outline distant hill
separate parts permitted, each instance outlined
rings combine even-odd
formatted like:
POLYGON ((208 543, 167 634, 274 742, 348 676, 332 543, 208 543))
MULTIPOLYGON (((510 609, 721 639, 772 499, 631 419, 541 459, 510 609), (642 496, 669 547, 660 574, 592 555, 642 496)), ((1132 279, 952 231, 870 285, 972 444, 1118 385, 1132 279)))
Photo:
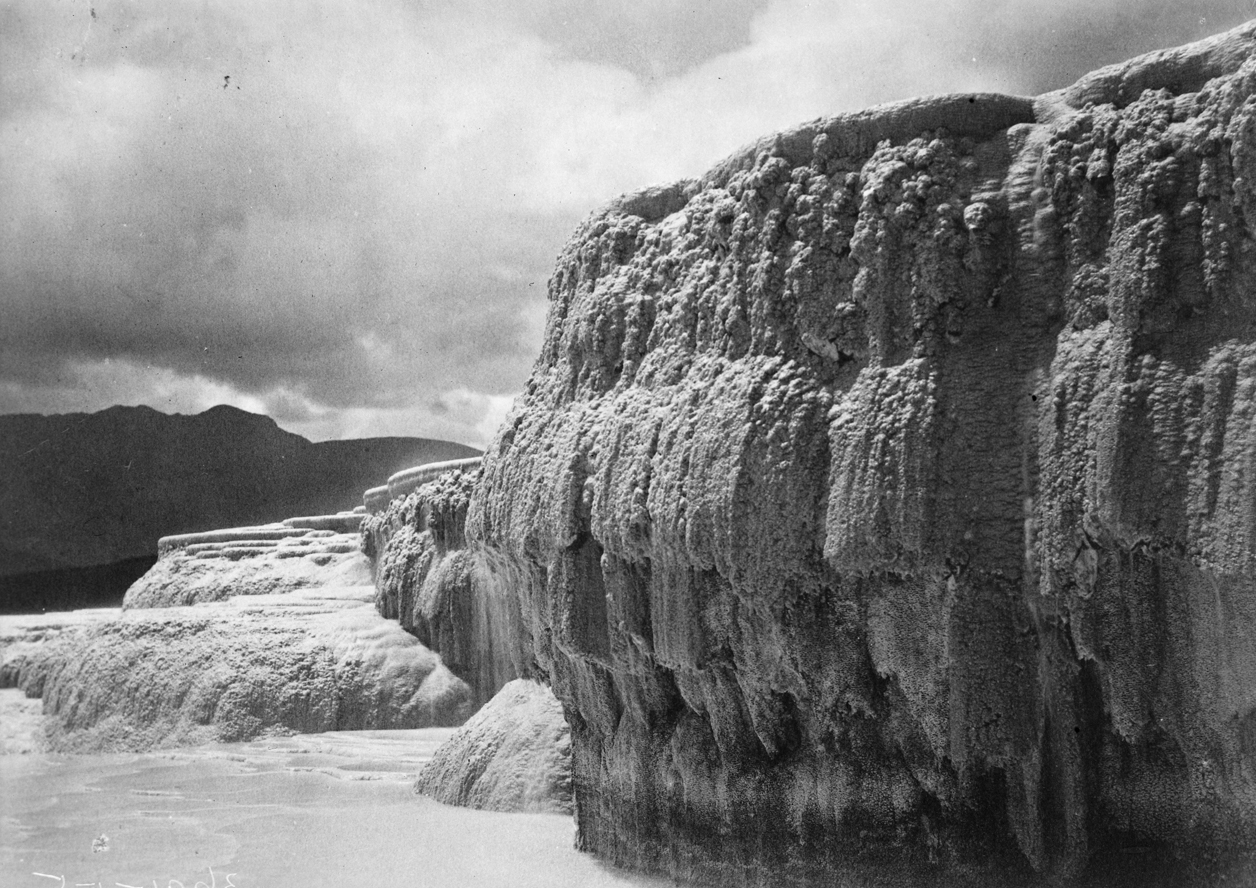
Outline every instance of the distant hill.
POLYGON ((478 455, 478 450, 457 443, 419 438, 379 438, 315 443, 279 428, 272 418, 221 405, 196 415, 167 415, 148 407, 117 407, 91 414, 0 415, 0 598, 20 584, 16 575, 64 576, 66 571, 154 557, 159 536, 278 520, 296 515, 329 513, 358 506, 363 490, 383 483, 392 472, 422 463, 478 455))

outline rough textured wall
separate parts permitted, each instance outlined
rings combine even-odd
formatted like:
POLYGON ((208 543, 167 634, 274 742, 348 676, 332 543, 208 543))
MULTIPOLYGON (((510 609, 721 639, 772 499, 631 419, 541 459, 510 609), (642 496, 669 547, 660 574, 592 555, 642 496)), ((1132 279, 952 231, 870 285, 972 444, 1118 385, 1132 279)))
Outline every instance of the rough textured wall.
POLYGON ((396 620, 426 646, 439 654, 444 664, 473 688, 477 705, 487 703, 507 682, 534 673, 531 626, 523 621, 520 603, 539 594, 540 584, 532 572, 481 546, 467 546, 464 530, 468 505, 480 472, 451 470, 380 507, 362 523, 362 547, 370 560, 376 589, 375 606, 382 616, 396 620))
POLYGON ((414 783, 416 791, 447 804, 486 810, 513 812, 525 811, 571 814, 573 810, 571 774, 570 731, 561 706, 547 686, 527 679, 517 679, 508 683, 439 748, 414 783))
POLYGON ((698 179, 625 197, 587 220, 564 250, 552 280, 546 340, 528 386, 489 453, 466 520, 470 549, 543 586, 515 597, 535 655, 570 719, 580 844, 623 864, 745 884, 776 884, 842 870, 875 881, 892 871, 982 881, 983 867, 999 867, 1004 881, 1100 870, 1178 881, 1209 878, 1233 850, 1256 846, 1256 74, 1256 26, 1218 38, 1103 70, 1062 91, 1032 100, 980 94, 920 100, 817 121, 751 146, 698 179))

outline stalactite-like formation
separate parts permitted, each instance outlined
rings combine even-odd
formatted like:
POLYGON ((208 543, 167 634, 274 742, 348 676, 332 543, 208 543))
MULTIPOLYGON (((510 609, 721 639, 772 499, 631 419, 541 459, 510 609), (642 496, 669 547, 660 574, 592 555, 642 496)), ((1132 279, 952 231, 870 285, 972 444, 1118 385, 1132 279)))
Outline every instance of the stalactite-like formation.
MULTIPOLYGON (((1030 100, 980 94, 921 100, 814 122, 751 146, 700 178, 621 199, 583 224, 557 262, 544 347, 526 391, 488 454, 467 511, 467 550, 519 581, 498 583, 540 675, 549 679, 571 722, 577 815, 582 846, 626 865, 755 885, 884 868, 969 879, 993 866, 1014 882, 1131 865, 1121 849, 1160 849, 1139 860, 1221 860, 1256 843, 1256 142, 1256 25, 1099 71, 1066 90, 1030 100)), ((1180 879, 1186 871, 1158 863, 1147 872, 1180 879)))

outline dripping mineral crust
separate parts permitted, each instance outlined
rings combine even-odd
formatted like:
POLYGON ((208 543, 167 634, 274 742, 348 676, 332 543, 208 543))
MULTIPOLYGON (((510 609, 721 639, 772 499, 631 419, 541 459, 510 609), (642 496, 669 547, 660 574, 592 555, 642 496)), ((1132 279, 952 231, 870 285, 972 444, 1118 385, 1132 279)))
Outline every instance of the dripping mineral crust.
MULTIPOLYGON (((494 651, 477 662, 481 698, 518 674, 548 681, 570 721, 580 846, 622 865, 731 884, 778 884, 885 866, 965 880, 987 867, 1028 883, 1127 865, 1129 849, 1215 861, 1256 843, 1256 645, 1256 267, 1253 263, 1255 26, 1209 40, 1098 71, 1065 90, 1031 99, 978 95, 925 99, 822 120, 758 142, 701 178, 619 199, 578 228, 554 270, 544 344, 531 379, 469 488, 454 572, 469 622, 448 637, 494 651)), ((431 570, 414 583, 424 602, 439 599, 431 570)), ((413 599, 431 639, 431 608, 413 599)))

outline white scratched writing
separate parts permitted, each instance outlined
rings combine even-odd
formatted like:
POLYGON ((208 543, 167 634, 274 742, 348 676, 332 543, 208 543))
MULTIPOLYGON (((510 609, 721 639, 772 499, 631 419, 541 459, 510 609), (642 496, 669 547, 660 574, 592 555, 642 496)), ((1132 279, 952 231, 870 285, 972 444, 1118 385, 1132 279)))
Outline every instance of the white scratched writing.
MULTIPOLYGON (((61 888, 106 888, 105 883, 99 881, 87 883, 69 883, 64 875, 53 875, 44 873, 32 872, 32 876, 58 881, 61 888)), ((219 875, 209 866, 210 883, 197 880, 190 888, 238 888, 231 878, 239 873, 228 873, 223 875, 226 881, 221 887, 217 881, 219 875)), ((165 886, 161 886, 155 878, 151 882, 151 888, 189 888, 182 880, 170 878, 165 886)), ((112 888, 150 888, 148 883, 137 885, 119 882, 114 882, 112 888)))

